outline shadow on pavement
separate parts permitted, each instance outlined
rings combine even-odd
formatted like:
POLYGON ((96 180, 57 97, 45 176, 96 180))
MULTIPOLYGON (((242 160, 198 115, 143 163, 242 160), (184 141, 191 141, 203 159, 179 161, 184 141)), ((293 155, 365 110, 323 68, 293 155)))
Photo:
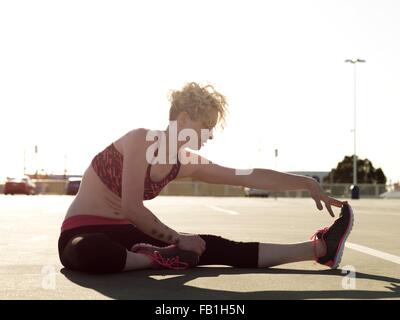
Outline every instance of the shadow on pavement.
POLYGON ((105 275, 91 275, 62 268, 61 273, 68 279, 77 285, 95 290, 107 297, 114 299, 136 299, 169 300, 173 299, 186 300, 194 299, 205 300, 222 299, 239 300, 314 299, 391 299, 400 297, 400 279, 357 272, 355 275, 356 279, 366 279, 387 282, 389 286, 385 286, 390 291, 345 290, 307 291, 288 291, 272 290, 249 292, 235 292, 195 287, 185 284, 192 280, 204 277, 217 277, 221 275, 264 274, 290 274, 301 275, 346 276, 341 270, 331 270, 321 271, 272 268, 268 269, 236 269, 228 267, 199 267, 181 271, 169 270, 145 270, 105 275), (165 279, 155 279, 151 276, 169 276, 165 279))

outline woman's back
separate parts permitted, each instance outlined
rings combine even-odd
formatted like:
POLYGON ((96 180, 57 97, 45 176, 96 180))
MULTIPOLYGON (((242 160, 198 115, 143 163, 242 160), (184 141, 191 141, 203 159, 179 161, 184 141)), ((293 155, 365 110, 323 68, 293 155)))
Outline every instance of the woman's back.
MULTIPOLYGON (((68 209, 66 218, 77 215, 93 215, 116 219, 124 219, 120 211, 121 205, 122 169, 124 155, 123 150, 123 145, 127 143, 136 130, 132 130, 120 138, 115 141, 102 151, 95 156, 83 175, 81 184, 78 193, 68 209)), ((180 167, 180 163, 178 158, 178 162, 168 169, 167 175, 158 172, 165 172, 166 168, 160 168, 162 165, 157 168, 153 168, 157 165, 148 165, 144 185, 143 200, 148 200, 157 196, 164 186, 177 177, 180 167), (151 172, 157 176, 161 177, 161 179, 154 178, 151 172)), ((146 141, 146 145, 149 146, 155 141, 146 141)))
MULTIPOLYGON (((122 219, 123 217, 118 214, 112 204, 120 204, 120 200, 118 196, 109 189, 106 186, 100 179, 93 167, 91 163, 85 171, 77 194, 70 206, 67 212, 66 218, 77 215, 97 215, 99 216, 117 219, 122 219)), ((113 143, 114 148, 122 154, 122 147, 123 139, 126 139, 129 135, 129 133, 116 140, 113 143)))

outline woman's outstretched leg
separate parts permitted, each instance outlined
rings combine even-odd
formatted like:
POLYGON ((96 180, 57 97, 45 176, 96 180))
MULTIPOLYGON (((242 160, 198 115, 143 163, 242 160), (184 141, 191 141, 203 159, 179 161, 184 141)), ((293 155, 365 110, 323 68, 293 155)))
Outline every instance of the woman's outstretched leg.
POLYGON ((227 265, 239 268, 265 268, 293 262, 308 261, 316 259, 320 263, 328 266, 332 268, 336 268, 340 261, 343 251, 345 242, 351 230, 353 223, 353 213, 350 207, 346 205, 342 208, 341 216, 328 228, 318 230, 313 241, 291 244, 280 244, 249 242, 239 242, 223 238, 219 236, 204 234, 200 234, 206 243, 206 249, 199 259, 188 254, 159 241, 145 235, 136 229, 136 235, 134 243, 145 243, 138 246, 145 252, 150 253, 158 251, 165 253, 167 258, 173 258, 176 254, 188 262, 187 266, 202 265, 227 265))
POLYGON ((318 258, 324 256, 326 251, 325 246, 322 240, 310 241, 300 243, 288 244, 259 243, 257 242, 239 242, 230 240, 214 235, 200 235, 206 242, 206 249, 204 253, 200 258, 199 265, 227 265, 235 267, 256 268, 264 268, 288 263, 314 260, 317 256, 318 258))
POLYGON ((209 235, 200 235, 206 242, 206 250, 200 258, 200 264, 224 264, 236 267, 255 267, 264 268, 289 263, 314 260, 321 264, 329 266, 331 268, 336 268, 340 262, 347 238, 352 228, 354 219, 352 208, 346 203, 342 208, 339 218, 330 226, 317 231, 314 237, 313 241, 291 244, 276 244, 251 242, 245 243, 228 240, 220 237, 209 235))
POLYGON ((300 243, 290 244, 278 244, 260 243, 259 248, 258 263, 258 267, 261 268, 269 267, 289 263, 314 260, 316 254, 318 258, 324 256, 326 251, 324 244, 321 240, 317 240, 315 244, 313 241, 309 241, 300 243))
POLYGON ((328 228, 318 230, 314 236, 314 240, 302 243, 282 245, 283 244, 270 244, 264 243, 260 244, 258 260, 258 266, 262 268, 267 267, 275 266, 286 263, 311 260, 315 259, 319 263, 328 266, 333 269, 338 267, 342 256, 346 240, 349 235, 354 223, 354 217, 352 208, 346 203, 342 208, 339 218, 328 228))

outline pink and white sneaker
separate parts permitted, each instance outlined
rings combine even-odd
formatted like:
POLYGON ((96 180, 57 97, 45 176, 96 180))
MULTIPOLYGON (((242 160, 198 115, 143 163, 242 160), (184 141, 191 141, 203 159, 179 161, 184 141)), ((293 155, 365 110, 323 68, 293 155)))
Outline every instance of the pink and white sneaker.
POLYGON ((316 232, 310 239, 313 240, 315 256, 318 263, 328 266, 332 269, 336 269, 338 267, 342 257, 346 241, 353 227, 354 219, 353 211, 350 205, 346 201, 341 210, 340 217, 334 222, 332 226, 321 229, 316 232), (326 249, 326 253, 323 257, 318 258, 316 254, 316 239, 322 239, 326 249))
POLYGON ((164 247, 159 247, 152 245, 144 243, 136 244, 131 248, 131 252, 139 253, 143 254, 151 258, 153 262, 151 267, 154 269, 169 269, 180 270, 189 268, 197 265, 199 261, 199 256, 194 252, 180 249, 175 245, 171 245, 164 247))

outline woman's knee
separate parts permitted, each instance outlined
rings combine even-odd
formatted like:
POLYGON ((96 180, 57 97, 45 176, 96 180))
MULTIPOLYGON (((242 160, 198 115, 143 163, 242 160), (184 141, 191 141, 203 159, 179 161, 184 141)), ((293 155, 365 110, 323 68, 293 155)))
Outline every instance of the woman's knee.
POLYGON ((91 265, 92 260, 96 257, 96 243, 102 240, 101 235, 91 234, 88 235, 79 235, 74 237, 70 239, 66 245, 62 254, 62 262, 66 267, 79 270, 87 269, 87 267, 91 265))
POLYGON ((92 273, 101 273, 116 272, 123 268, 126 258, 126 249, 120 245, 114 242, 105 235, 101 234, 88 234, 84 235, 78 235, 71 239, 67 244, 62 255, 62 261, 65 266, 72 269, 92 273))

